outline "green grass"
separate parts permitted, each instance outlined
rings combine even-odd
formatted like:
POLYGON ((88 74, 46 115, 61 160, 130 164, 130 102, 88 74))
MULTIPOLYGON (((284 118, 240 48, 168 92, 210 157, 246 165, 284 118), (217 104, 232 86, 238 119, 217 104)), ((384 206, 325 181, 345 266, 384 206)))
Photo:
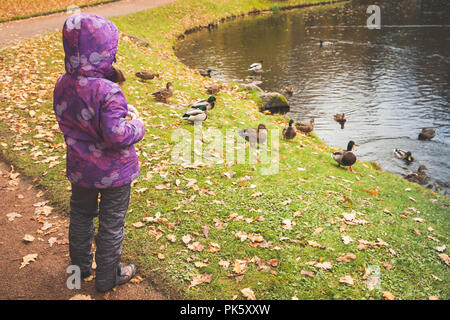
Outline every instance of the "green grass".
MULTIPOLYGON (((176 58, 173 51, 176 39, 184 30, 257 9, 272 9, 276 4, 272 1, 255 0, 227 1, 186 0, 135 14, 113 19, 122 33, 137 36, 150 42, 150 47, 141 47, 123 37, 119 43, 118 64, 128 78, 123 89, 130 103, 137 107, 146 120, 146 137, 137 146, 140 159, 142 175, 134 187, 127 222, 124 249, 125 259, 137 263, 140 276, 150 278, 171 297, 182 297, 196 299, 220 299, 243 298, 240 289, 251 288, 258 299, 290 299, 294 296, 300 299, 383 299, 382 292, 389 291, 398 299, 425 299, 435 295, 448 300, 448 267, 440 260, 434 247, 447 243, 449 226, 449 198, 358 161, 354 167, 356 174, 337 167, 330 156, 332 148, 323 144, 314 134, 309 137, 300 135, 292 141, 279 141, 279 173, 262 176, 261 171, 267 164, 226 164, 190 169, 171 163, 171 154, 176 142, 171 140, 174 129, 193 131, 193 126, 179 120, 188 103, 207 96, 203 86, 212 82, 189 69, 176 58), (255 256, 263 260, 277 259, 279 266, 270 268, 275 272, 258 270, 252 262, 242 278, 230 277, 235 259, 251 259, 255 256), (177 93, 169 100, 172 107, 155 102, 149 93, 162 86, 171 80, 177 93), (381 269, 381 288, 368 290, 363 278, 364 272, 370 265, 381 269), (251 246, 249 240, 241 241, 234 235, 238 232, 261 235, 268 244, 267 248, 251 246), (345 231, 341 232, 343 213, 351 213, 367 221, 368 225, 347 225, 345 231), (134 77, 134 72, 142 70, 158 72, 162 78, 144 83, 134 77), (187 233, 204 245, 202 252, 192 252, 181 240, 187 233), (193 276, 201 273, 214 274, 211 283, 188 288, 193 276), (390 245, 358 251, 358 240, 377 241, 378 237, 390 245), (136 230, 131 224, 158 213, 165 219, 136 230), (332 262, 332 270, 320 270, 307 264, 311 261, 332 262), (335 261, 346 253, 354 253, 357 258, 347 263, 335 261), (229 218, 234 212, 243 219, 262 217, 263 221, 248 222, 229 218), (356 281, 352 286, 338 282, 346 274, 356 281), (186 188, 187 179, 197 179, 198 189, 186 188), (220 252, 208 252, 209 243, 220 244, 220 252), (317 271, 313 279, 300 274, 301 270, 317 271), (290 230, 282 228, 285 218, 295 223, 290 230), (342 234, 355 240, 346 246, 341 239, 342 234), (226 270, 218 263, 222 260, 230 260, 230 267, 226 270), (207 262, 208 266, 198 269, 193 262, 207 262), (323 248, 308 246, 308 241, 318 242, 323 248), (169 183, 171 188, 160 190, 154 187, 169 183), (204 225, 209 228, 208 238, 201 232, 204 225), (175 243, 166 239, 169 233, 176 236, 175 243), (224 172, 234 171, 233 178, 224 177, 224 172), (223 224, 221 229, 216 228, 217 220, 223 224), (412 220, 418 217, 424 219, 422 223, 412 220), (261 197, 251 197, 257 192, 262 192, 261 197), (322 233, 313 233, 317 228, 323 228, 322 233), (382 263, 392 265, 389 271, 382 263), (158 253, 163 254, 165 259, 158 259, 158 253), (163 235, 158 240, 155 236, 159 232, 163 235)), ((0 94, 7 99, 0 100, 1 133, 6 144, 1 145, 3 157, 36 181, 53 200, 53 204, 67 209, 69 192, 64 172, 64 145, 52 112, 52 89, 57 78, 63 71, 63 53, 59 32, 0 51, 0 83, 5 84, 0 94), (38 162, 56 154, 60 163, 50 169, 47 163, 38 162), (36 117, 30 117, 29 110, 37 111, 36 117), (35 135, 47 132, 46 136, 35 135)), ((219 129, 223 134, 230 128, 256 127, 258 123, 264 123, 270 129, 281 129, 288 121, 282 116, 259 113, 254 93, 230 87, 217 95, 218 105, 210 114, 203 128, 219 129)), ((280 1, 279 7, 315 1, 280 1)), ((205 142, 209 144, 210 138, 205 132, 205 142)))

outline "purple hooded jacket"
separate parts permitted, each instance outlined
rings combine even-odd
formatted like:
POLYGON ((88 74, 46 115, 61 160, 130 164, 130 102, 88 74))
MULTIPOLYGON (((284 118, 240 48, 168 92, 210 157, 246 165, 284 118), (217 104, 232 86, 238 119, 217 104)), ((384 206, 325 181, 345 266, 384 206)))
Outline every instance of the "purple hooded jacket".
POLYGON ((107 188, 116 187, 129 183, 140 175, 139 165, 134 145, 143 138, 145 129, 141 121, 135 120, 128 121, 125 119, 128 109, 126 99, 120 87, 108 79, 113 79, 115 74, 111 64, 115 61, 119 37, 117 28, 113 23, 99 16, 90 14, 76 14, 67 19, 63 28, 63 42, 65 53, 65 65, 66 73, 59 78, 55 86, 53 108, 60 128, 64 135, 67 146, 66 175, 73 184, 88 188, 107 188))

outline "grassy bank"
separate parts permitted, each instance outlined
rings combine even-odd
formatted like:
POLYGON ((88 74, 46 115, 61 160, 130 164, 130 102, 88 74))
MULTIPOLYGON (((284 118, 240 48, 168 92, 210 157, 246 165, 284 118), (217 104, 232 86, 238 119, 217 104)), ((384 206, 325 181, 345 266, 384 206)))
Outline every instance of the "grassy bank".
MULTIPOLYGON (((127 259, 137 263, 140 276, 153 278, 171 297, 226 299, 251 297, 250 288, 257 299, 382 299, 392 294, 396 299, 426 299, 431 296, 448 299, 448 268, 435 248, 447 243, 449 226, 449 198, 408 182, 392 174, 372 169, 370 165, 358 161, 352 173, 337 167, 330 156, 331 149, 314 136, 298 136, 292 141, 274 141, 269 145, 279 155, 271 165, 278 166, 277 174, 262 175, 268 163, 240 164, 230 161, 210 166, 183 166, 172 163, 173 150, 177 143, 171 137, 175 130, 194 131, 193 127, 179 120, 189 103, 207 96, 204 86, 213 82, 186 67, 176 58, 172 49, 176 40, 185 30, 251 11, 318 1, 300 1, 226 0, 219 1, 188 0, 130 15, 113 19, 122 33, 137 36, 149 42, 149 47, 140 46, 124 35, 119 43, 118 64, 128 78, 123 88, 130 103, 137 107, 145 119, 146 137, 138 146, 142 175, 134 187, 127 222, 124 250, 127 259), (155 102, 149 93, 165 85, 166 80, 174 83, 175 93, 167 105, 155 102), (381 286, 368 290, 366 269, 378 269, 381 276, 381 286), (160 79, 143 83, 133 76, 142 69, 160 73, 160 79)), ((0 101, 0 133, 4 138, 0 146, 3 157, 44 188, 56 207, 67 210, 69 193, 64 171, 65 146, 52 111, 52 89, 57 78, 63 71, 63 51, 59 32, 0 51, 0 81, 2 85, 0 101)), ((207 133, 216 128, 225 135, 226 129, 255 127, 262 122, 270 129, 282 129, 288 121, 282 116, 259 113, 254 94, 229 85, 217 97, 218 103, 204 124, 204 142, 211 146, 213 137, 207 133)), ((217 148, 206 154, 222 159, 225 150, 217 148)))
POLYGON ((120 0, 77 0, 74 4, 74 0, 37 0, 33 1, 25 0, 2 0, 0 15, 0 23, 16 20, 24 19, 56 13, 65 12, 69 6, 73 6, 75 5, 81 8, 118 1, 120 0))

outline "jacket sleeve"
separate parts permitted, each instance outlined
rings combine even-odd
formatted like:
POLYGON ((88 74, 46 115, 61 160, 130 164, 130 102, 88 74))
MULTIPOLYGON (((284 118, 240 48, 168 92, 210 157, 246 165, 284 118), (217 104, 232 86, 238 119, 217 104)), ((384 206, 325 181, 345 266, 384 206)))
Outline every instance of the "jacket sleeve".
POLYGON ((127 101, 119 86, 114 85, 106 96, 105 101, 100 110, 100 128, 103 139, 106 146, 113 149, 120 149, 134 144, 143 139, 145 131, 143 123, 138 120, 127 121, 125 118, 127 114, 127 101))

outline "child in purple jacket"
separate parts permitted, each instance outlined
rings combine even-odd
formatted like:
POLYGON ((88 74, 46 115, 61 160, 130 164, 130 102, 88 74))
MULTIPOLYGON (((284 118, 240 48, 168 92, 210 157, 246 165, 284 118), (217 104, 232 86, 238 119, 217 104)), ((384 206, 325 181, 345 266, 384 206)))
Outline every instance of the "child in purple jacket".
POLYGON ((67 19, 63 28, 63 42, 65 53, 65 65, 66 73, 60 77, 56 84, 54 92, 54 111, 67 146, 66 174, 72 185, 69 236, 69 248, 71 263, 80 267, 82 277, 90 276, 93 259, 92 242, 94 231, 93 217, 99 215, 99 226, 96 238, 96 287, 98 291, 104 292, 131 279, 135 273, 134 265, 120 266, 121 248, 124 232, 125 215, 128 209, 131 182, 140 175, 139 165, 134 145, 144 137, 144 125, 133 108, 129 110, 126 99, 117 81, 117 73, 111 64, 115 61, 119 37, 117 28, 113 23, 99 16, 90 14, 76 14, 67 19), (131 116, 132 120, 126 121, 126 115, 131 116))

